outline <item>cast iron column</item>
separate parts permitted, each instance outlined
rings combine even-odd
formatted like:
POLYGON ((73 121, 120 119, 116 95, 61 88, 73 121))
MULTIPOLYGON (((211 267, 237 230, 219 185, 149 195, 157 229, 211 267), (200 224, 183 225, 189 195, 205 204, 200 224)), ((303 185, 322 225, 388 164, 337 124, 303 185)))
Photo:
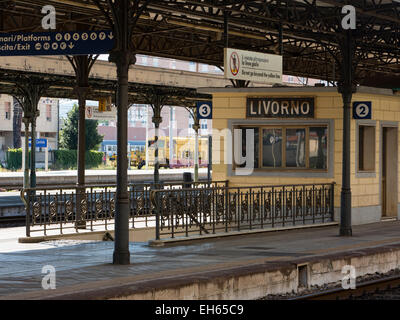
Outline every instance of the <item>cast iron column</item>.
MULTIPOLYGON (((162 104, 157 101, 156 103, 152 105, 153 113, 152 122, 154 123, 155 127, 155 143, 154 141, 155 148, 154 155, 155 153, 154 174, 154 183, 155 185, 159 184, 160 180, 159 179, 159 149, 158 145, 159 129, 160 124, 162 121, 161 114, 162 104)), ((158 100, 157 98, 155 99, 158 100)))
POLYGON ((89 90, 89 75, 92 67, 97 59, 98 55, 95 56, 91 55, 81 55, 72 57, 66 56, 75 71, 76 81, 75 93, 77 94, 79 107, 78 127, 77 160, 77 177, 76 200, 76 216, 75 227, 78 229, 86 229, 86 213, 82 211, 82 204, 85 200, 85 164, 86 138, 85 121, 86 101, 89 90))
MULTIPOLYGON (((194 116, 194 123, 193 128, 195 132, 195 143, 194 168, 194 182, 198 182, 199 160, 199 139, 198 132, 200 127, 199 123, 199 119, 196 117, 198 116, 194 116)), ((196 112, 193 113, 196 114, 196 112)))
POLYGON ((85 215, 82 211, 82 207, 81 205, 84 200, 85 194, 85 153, 86 149, 85 142, 86 138, 85 129, 85 119, 86 99, 89 88, 88 86, 78 86, 76 90, 78 97, 79 108, 78 131, 78 141, 77 164, 77 175, 76 206, 77 210, 76 219, 76 228, 81 229, 86 229, 86 219, 85 215))
POLYGON ((23 188, 29 188, 30 184, 29 181, 29 129, 30 119, 27 117, 23 117, 23 119, 22 120, 25 126, 25 143, 24 141, 25 155, 24 154, 25 159, 24 178, 23 184, 23 188))
MULTIPOLYGON (((116 202, 115 227, 115 245, 113 259, 113 264, 130 264, 129 239, 129 204, 127 178, 128 162, 127 158, 128 128, 128 72, 130 64, 134 62, 134 58, 128 49, 111 52, 109 60, 115 63, 117 67, 118 86, 117 93, 117 179, 116 202)), ((125 35, 126 30, 119 30, 125 35)))
POLYGON ((36 120, 39 115, 38 109, 31 119, 31 144, 30 165, 30 187, 35 189, 36 185, 36 120))
POLYGON ((340 226, 340 236, 352 236, 351 208, 351 174, 350 165, 351 149, 350 145, 351 141, 351 105, 352 95, 355 90, 353 83, 354 78, 353 69, 354 45, 351 30, 345 31, 345 39, 341 45, 342 58, 341 79, 338 90, 341 93, 343 101, 343 133, 342 168, 342 178, 341 201, 340 226))
POLYGON ((229 48, 229 24, 228 11, 224 11, 224 31, 223 35, 224 45, 225 48, 229 48))
MULTIPOLYGON (((33 83, 29 82, 22 82, 17 84, 18 95, 24 112, 24 118, 29 119, 31 126, 31 142, 30 165, 30 187, 35 189, 36 185, 36 162, 35 158, 36 140, 36 120, 40 113, 38 106, 40 98, 45 91, 49 86, 46 84, 41 84, 32 80, 33 83)), ((28 135, 26 138, 30 141, 28 135)), ((26 167, 28 164, 26 162, 26 167)))
POLYGON ((115 63, 117 68, 117 99, 116 103, 117 107, 117 178, 116 201, 115 226, 115 237, 113 259, 114 264, 130 264, 129 239, 129 203, 127 179, 128 159, 127 160, 128 128, 128 80, 129 66, 137 61, 131 51, 128 19, 129 13, 129 0, 120 0, 115 8, 115 13, 114 20, 117 45, 111 52, 109 56, 109 61, 115 63))
POLYGON ((174 146, 173 141, 174 143, 173 136, 173 115, 174 111, 173 107, 170 107, 169 127, 169 168, 172 168, 172 163, 174 156, 174 146))
POLYGON ((208 140, 208 157, 207 174, 207 178, 208 182, 211 182, 211 178, 212 162, 212 137, 213 136, 209 135, 208 140))

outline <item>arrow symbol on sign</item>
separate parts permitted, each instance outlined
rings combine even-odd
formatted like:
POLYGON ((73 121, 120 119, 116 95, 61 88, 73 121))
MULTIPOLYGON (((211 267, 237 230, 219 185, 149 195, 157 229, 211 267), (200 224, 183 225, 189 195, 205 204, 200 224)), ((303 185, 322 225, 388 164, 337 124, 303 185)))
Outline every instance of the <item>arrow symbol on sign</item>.
POLYGON ((72 42, 69 44, 69 48, 71 49, 75 47, 74 46, 72 42))
POLYGON ((112 32, 110 32, 109 36, 108 34, 109 39, 111 39, 111 41, 114 37, 112 32))

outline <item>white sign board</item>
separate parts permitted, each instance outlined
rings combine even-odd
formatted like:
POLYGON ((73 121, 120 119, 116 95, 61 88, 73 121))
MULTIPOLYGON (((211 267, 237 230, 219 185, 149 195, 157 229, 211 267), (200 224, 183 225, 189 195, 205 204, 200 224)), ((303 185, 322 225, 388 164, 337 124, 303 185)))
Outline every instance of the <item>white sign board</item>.
POLYGON ((282 56, 234 49, 230 48, 224 48, 224 76, 228 79, 244 80, 264 83, 282 83, 282 56))
POLYGON ((115 106, 111 106, 108 111, 100 112, 99 111, 99 107, 97 106, 86 106, 85 118, 88 120, 104 120, 102 121, 109 120, 116 120, 117 115, 117 111, 115 106))

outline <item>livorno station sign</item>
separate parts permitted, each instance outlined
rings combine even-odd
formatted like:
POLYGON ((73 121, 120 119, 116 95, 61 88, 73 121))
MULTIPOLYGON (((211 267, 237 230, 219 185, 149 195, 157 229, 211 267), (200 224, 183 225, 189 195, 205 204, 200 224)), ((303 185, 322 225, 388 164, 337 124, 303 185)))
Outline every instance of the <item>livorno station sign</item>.
POLYGON ((51 32, 19 33, 6 33, 0 34, 0 56, 22 56, 45 55, 74 55, 97 54, 107 54, 114 46, 115 41, 114 36, 111 30, 103 31, 51 32))

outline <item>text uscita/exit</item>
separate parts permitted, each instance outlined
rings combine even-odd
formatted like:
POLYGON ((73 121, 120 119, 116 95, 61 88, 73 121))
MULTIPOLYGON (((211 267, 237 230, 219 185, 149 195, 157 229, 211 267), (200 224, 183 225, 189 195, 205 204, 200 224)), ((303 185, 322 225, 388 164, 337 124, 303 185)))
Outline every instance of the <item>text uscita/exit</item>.
POLYGON ((12 50, 21 51, 30 50, 30 44, 16 44, 12 45, 7 44, 0 46, 0 51, 14 51, 12 50))

